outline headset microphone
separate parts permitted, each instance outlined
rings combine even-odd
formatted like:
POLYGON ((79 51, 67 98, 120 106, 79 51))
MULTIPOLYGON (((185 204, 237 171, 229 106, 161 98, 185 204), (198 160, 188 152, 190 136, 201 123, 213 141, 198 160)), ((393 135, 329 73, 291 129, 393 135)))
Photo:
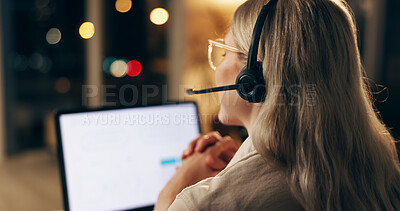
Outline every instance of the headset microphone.
POLYGON ((263 102, 266 96, 265 81, 263 77, 263 66, 261 61, 257 61, 258 54, 258 50, 260 39, 265 20, 269 11, 272 7, 278 0, 270 0, 267 4, 263 6, 258 17, 257 18, 253 32, 249 49, 247 64, 241 71, 237 77, 234 85, 223 86, 199 90, 190 89, 185 92, 190 95, 207 93, 223 91, 233 90, 237 90, 240 97, 247 101, 252 103, 256 103, 263 102))
POLYGON ((232 85, 222 86, 210 88, 200 90, 196 90, 190 89, 186 90, 186 93, 189 95, 200 94, 207 93, 218 92, 223 91, 234 90, 238 89, 239 85, 236 84, 232 85))
POLYGON ((251 89, 252 87, 252 85, 248 83, 244 83, 246 84, 237 84, 222 86, 210 88, 198 90, 189 89, 185 92, 189 95, 199 94, 210 93, 216 92, 233 90, 244 89, 251 89))

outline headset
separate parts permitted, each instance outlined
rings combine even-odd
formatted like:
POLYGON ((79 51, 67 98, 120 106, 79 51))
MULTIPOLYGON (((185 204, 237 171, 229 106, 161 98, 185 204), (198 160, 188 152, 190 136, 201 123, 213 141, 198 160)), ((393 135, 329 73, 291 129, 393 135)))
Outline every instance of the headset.
POLYGON ((264 102, 266 95, 265 81, 263 77, 263 65, 261 61, 257 61, 260 38, 265 20, 268 13, 273 6, 278 0, 270 0, 267 4, 263 6, 258 17, 257 18, 253 32, 246 65, 237 76, 235 84, 226 86, 222 86, 199 90, 195 90, 191 89, 186 90, 187 94, 191 95, 224 91, 232 90, 236 90, 241 98, 251 103, 255 103, 264 102))

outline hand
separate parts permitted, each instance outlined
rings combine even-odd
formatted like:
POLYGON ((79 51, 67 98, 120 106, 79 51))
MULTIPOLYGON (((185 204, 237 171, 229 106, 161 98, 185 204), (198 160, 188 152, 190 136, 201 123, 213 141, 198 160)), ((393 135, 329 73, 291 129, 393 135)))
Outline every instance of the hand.
POLYGON ((214 131, 200 136, 192 141, 182 155, 183 160, 187 158, 196 152, 203 152, 211 146, 217 146, 222 148, 222 152, 219 157, 220 161, 212 158, 214 157, 206 157, 206 164, 210 167, 215 170, 222 170, 226 165, 232 158, 238 149, 238 146, 234 142, 231 137, 228 136, 222 137, 218 132, 214 131))
POLYGON ((182 166, 178 169, 174 175, 164 188, 159 195, 155 210, 166 210, 171 205, 175 198, 177 194, 181 192, 185 188, 198 182, 206 178, 215 176, 221 171, 210 168, 208 162, 218 166, 222 169, 228 164, 220 158, 222 154, 226 149, 220 146, 223 144, 216 144, 209 147, 202 153, 196 152, 190 156, 183 160, 182 166))
POLYGON ((197 152, 201 152, 210 145, 211 145, 218 141, 222 139, 222 137, 219 132, 215 131, 213 131, 203 135, 201 135, 194 140, 189 143, 188 148, 184 151, 182 155, 182 159, 184 159, 188 157, 196 151, 197 152))

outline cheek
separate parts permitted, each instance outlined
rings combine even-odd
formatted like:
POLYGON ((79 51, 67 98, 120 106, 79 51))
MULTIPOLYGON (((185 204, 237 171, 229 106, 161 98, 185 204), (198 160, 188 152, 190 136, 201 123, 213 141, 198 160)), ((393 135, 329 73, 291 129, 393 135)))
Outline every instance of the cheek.
POLYGON ((244 117, 248 115, 247 109, 246 111, 243 106, 245 105, 243 100, 239 97, 236 91, 228 91, 230 92, 221 93, 219 94, 221 102, 220 109, 220 110, 218 114, 218 118, 221 123, 227 125, 242 125, 243 127, 242 121, 244 117))
MULTIPOLYGON (((220 102, 220 110, 218 116, 219 120, 224 124, 231 125, 240 125, 240 122, 238 118, 240 115, 242 100, 234 89, 230 91, 220 92, 218 93, 220 102)), ((216 70, 215 75, 216 86, 220 86, 229 85, 235 84, 236 78, 244 64, 239 63, 234 60, 232 61, 226 61, 222 63, 218 66, 216 70)))
POLYGON ((218 114, 218 117, 221 122, 222 123, 228 125, 233 125, 238 124, 238 117, 240 116, 242 100, 241 99, 235 90, 231 90, 233 91, 219 92, 220 106, 220 110, 218 114))
POLYGON ((231 122, 230 120, 231 110, 228 98, 228 93, 219 93, 220 100, 221 104, 220 105, 220 109, 218 114, 218 118, 221 123, 227 125, 231 122))
POLYGON ((236 66, 228 62, 224 62, 226 63, 221 63, 217 68, 215 72, 215 78, 216 84, 217 86, 228 85, 234 84, 236 80, 236 77, 238 73, 236 66))
POLYGON ((224 69, 219 66, 218 66, 215 72, 215 82, 217 86, 226 85, 226 77, 227 73, 226 72, 228 71, 224 71, 224 69))

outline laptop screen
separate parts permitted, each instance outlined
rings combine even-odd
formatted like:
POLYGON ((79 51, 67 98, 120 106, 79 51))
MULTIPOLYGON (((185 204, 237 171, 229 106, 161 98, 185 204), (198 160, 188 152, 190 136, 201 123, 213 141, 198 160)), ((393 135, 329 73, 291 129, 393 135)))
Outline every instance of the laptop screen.
POLYGON ((174 173, 177 166, 181 163, 180 156, 189 143, 199 135, 199 129, 197 109, 195 103, 180 103, 182 104, 165 105, 91 111, 62 113, 57 114, 61 171, 63 181, 64 201, 66 209, 73 210, 126 210, 145 207, 154 205, 159 193, 174 173))

